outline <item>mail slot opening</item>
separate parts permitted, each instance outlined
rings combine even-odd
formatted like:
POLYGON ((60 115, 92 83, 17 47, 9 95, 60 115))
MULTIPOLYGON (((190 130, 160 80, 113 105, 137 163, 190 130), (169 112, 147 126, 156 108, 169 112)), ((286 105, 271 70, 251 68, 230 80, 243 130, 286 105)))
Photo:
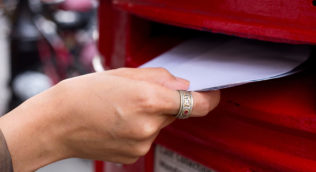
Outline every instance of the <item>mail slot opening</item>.
MULTIPOLYGON (((99 44, 101 53, 105 59, 105 65, 109 68, 116 68, 125 66, 130 67, 137 67, 140 65, 169 50, 180 43, 193 37, 205 35, 206 36, 211 36, 227 38, 228 36, 221 34, 212 33, 212 30, 208 29, 203 30, 201 27, 195 27, 195 29, 187 29, 186 26, 179 23, 160 23, 159 20, 152 20, 149 18, 136 16, 117 8, 106 6, 101 6, 100 13, 100 36, 100 42, 99 44)), ((258 37, 258 39, 271 40, 271 39, 263 37, 258 37)), ((243 37, 248 37, 247 35, 243 35, 243 37)))
MULTIPOLYGON (((169 50, 184 41, 192 38, 204 35, 215 35, 211 33, 198 30, 189 29, 181 27, 173 26, 152 21, 151 21, 133 16, 132 17, 130 29, 130 45, 131 43, 130 49, 127 49, 128 53, 126 61, 126 65, 132 67, 137 67, 142 64, 159 55, 164 52, 169 50)), ((224 35, 216 35, 224 37, 224 35)))
MULTIPOLYGON (((114 39, 111 45, 115 45, 115 49, 112 50, 112 54, 106 56, 107 60, 107 65, 114 68, 125 66, 130 67, 137 67, 154 58, 169 50, 185 41, 198 37, 207 37, 213 39, 238 39, 234 36, 214 33, 208 30, 198 30, 190 29, 180 26, 170 25, 157 22, 149 20, 139 17, 131 15, 127 17, 129 22, 123 22, 119 20, 117 25, 124 25, 124 29, 121 29, 114 33, 118 35, 113 37, 120 37, 120 39, 114 39), (121 44, 120 47, 116 45, 121 44)), ((266 41, 255 40, 251 40, 254 42, 264 42, 266 41)), ((269 44, 268 40, 266 44, 269 44)), ((116 27, 115 25, 111 27, 116 27)))
POLYGON ((142 64, 167 51, 179 44, 189 39, 196 37, 201 37, 206 36, 227 38, 230 37, 223 34, 216 34, 208 31, 189 29, 184 27, 165 24, 149 20, 132 15, 120 15, 120 17, 114 21, 112 20, 100 20, 100 50, 105 59, 105 65, 109 68, 116 68, 125 66, 130 67, 137 67, 142 64), (103 31, 105 28, 108 32, 103 31))

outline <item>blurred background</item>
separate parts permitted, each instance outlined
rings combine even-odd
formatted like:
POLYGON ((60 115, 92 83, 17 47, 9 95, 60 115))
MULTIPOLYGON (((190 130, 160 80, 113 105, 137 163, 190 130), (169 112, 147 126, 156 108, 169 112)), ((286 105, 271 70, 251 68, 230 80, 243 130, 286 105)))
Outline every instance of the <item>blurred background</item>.
MULTIPOLYGON (((14 108, 27 99, 49 88, 63 79, 76 76, 94 71, 93 65, 93 61, 98 55, 96 42, 98 38, 97 21, 97 12, 98 4, 96 0, 0 0, 0 103, 0 114, 2 115, 14 108)), ((55 163, 39 170, 41 172, 67 171, 86 172, 93 171, 92 162, 87 160, 75 159, 70 159, 55 163)))

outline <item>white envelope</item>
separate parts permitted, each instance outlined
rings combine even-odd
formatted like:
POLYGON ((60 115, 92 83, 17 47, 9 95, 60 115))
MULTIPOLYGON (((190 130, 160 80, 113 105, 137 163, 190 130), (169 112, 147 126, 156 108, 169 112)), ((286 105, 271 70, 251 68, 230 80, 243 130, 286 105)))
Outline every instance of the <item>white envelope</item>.
POLYGON ((310 54, 310 49, 308 46, 283 44, 234 38, 235 39, 201 38, 195 38, 180 44, 169 51, 164 53, 156 58, 141 66, 142 68, 147 67, 161 67, 165 68, 175 76, 190 80, 190 91, 202 91, 218 89, 259 81, 287 76, 287 75, 292 74, 294 69, 307 60, 310 54))

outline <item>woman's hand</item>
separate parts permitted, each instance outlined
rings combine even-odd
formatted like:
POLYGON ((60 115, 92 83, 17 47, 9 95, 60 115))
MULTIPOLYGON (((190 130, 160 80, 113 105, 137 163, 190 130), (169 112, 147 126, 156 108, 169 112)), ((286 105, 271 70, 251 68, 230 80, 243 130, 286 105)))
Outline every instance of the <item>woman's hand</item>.
MULTIPOLYGON (((173 76, 163 69, 119 69, 110 71, 81 76, 63 81, 47 91, 30 99, 0 120, 0 126, 6 138, 12 157, 15 171, 26 171, 33 170, 57 160, 72 157, 76 157, 101 160, 124 163, 133 163, 141 156, 145 155, 161 129, 175 120, 174 115, 178 112, 180 104, 178 90, 184 90, 188 88, 188 82, 173 76)), ((195 101, 192 116, 203 116, 216 107, 219 101, 219 92, 195 93, 193 95, 195 101)))

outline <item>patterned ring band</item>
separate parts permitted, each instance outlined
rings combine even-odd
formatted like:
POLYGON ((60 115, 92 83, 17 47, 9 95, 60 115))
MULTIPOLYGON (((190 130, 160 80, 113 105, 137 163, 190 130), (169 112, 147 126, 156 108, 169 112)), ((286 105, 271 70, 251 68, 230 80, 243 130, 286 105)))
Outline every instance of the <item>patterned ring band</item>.
POLYGON ((194 101, 193 102, 193 97, 191 92, 187 91, 185 91, 179 90, 180 100, 180 106, 178 114, 177 113, 176 118, 181 119, 186 119, 190 117, 192 113, 194 101))

